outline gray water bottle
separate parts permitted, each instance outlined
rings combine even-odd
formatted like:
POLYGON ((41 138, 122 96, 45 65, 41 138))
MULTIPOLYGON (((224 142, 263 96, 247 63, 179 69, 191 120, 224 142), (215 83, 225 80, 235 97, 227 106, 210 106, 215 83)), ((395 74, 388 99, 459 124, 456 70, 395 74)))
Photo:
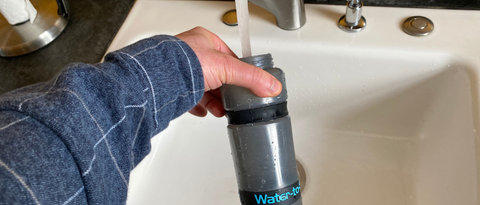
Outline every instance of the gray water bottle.
POLYGON ((275 97, 261 98, 255 95, 249 90, 241 87, 230 85, 221 86, 222 98, 229 124, 227 128, 236 172, 240 198, 242 205, 272 204, 277 205, 302 205, 299 180, 296 163, 292 133, 291 122, 287 108, 287 94, 284 73, 281 69, 274 67, 271 53, 239 59, 245 62, 263 69, 271 74, 281 82, 283 87, 282 93, 275 97))

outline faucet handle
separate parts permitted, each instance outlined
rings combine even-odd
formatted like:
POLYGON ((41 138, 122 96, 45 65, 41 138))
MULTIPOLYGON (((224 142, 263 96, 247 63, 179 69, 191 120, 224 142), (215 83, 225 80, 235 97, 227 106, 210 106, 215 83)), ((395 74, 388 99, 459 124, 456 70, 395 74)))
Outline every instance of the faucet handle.
POLYGON ((362 30, 366 27, 366 20, 362 15, 362 10, 363 4, 364 3, 359 0, 352 0, 347 2, 346 14, 339 19, 338 25, 341 30, 352 33, 361 31, 362 30))

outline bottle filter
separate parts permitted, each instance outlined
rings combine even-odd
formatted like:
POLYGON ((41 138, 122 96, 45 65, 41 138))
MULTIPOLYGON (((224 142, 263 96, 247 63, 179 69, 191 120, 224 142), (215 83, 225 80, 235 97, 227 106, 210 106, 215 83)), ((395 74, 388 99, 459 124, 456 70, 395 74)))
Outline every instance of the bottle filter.
POLYGON ((239 59, 245 62, 260 67, 274 76, 282 83, 283 89, 280 95, 275 97, 261 98, 255 95, 249 90, 241 87, 230 85, 221 86, 222 98, 229 125, 227 126, 241 202, 244 205, 270 204, 277 205, 302 205, 299 180, 296 163, 292 133, 291 122, 287 108, 287 94, 284 73, 281 69, 274 67, 272 56, 267 54, 239 59))

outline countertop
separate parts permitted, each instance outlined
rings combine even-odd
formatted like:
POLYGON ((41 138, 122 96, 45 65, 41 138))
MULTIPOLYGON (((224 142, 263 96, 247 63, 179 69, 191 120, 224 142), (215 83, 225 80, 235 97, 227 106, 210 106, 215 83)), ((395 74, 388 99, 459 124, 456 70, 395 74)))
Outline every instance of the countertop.
POLYGON ((70 63, 74 62, 95 63, 101 61, 107 49, 129 12, 135 1, 133 0, 103 0, 99 1, 89 0, 80 0, 76 1, 69 1, 71 13, 69 23, 61 35, 47 46, 32 53, 17 57, 5 58, 0 56, 0 94, 4 93, 17 88, 49 80, 53 77, 70 63))

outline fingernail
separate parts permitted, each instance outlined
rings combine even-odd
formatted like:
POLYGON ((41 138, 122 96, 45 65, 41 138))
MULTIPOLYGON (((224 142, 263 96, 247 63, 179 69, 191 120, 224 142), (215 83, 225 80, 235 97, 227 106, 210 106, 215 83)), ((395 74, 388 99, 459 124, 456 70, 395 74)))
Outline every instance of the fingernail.
POLYGON ((277 82, 279 81, 273 80, 270 90, 270 92, 272 95, 276 95, 280 94, 281 90, 282 87, 280 83, 277 82))

